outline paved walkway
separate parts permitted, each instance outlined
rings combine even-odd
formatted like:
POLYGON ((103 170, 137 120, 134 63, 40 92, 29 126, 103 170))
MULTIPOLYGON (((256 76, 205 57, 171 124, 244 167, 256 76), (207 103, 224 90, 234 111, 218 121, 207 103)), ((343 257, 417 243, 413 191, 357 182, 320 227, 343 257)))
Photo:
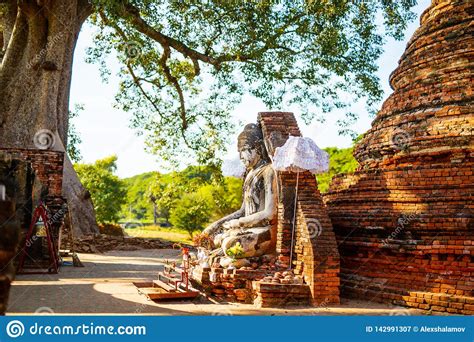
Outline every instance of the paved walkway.
POLYGON ((258 309, 252 305, 238 304, 216 304, 201 298, 190 302, 176 302, 156 303, 139 294, 132 282, 155 278, 158 271, 162 269, 164 260, 178 258, 179 250, 138 250, 136 251, 113 251, 103 254, 81 254, 80 257, 85 266, 84 268, 75 268, 71 266, 63 266, 59 275, 21 275, 14 281, 10 297, 8 315, 19 315, 36 313, 77 314, 133 314, 160 315, 406 315, 423 314, 421 311, 361 301, 343 300, 341 305, 321 308, 258 309))

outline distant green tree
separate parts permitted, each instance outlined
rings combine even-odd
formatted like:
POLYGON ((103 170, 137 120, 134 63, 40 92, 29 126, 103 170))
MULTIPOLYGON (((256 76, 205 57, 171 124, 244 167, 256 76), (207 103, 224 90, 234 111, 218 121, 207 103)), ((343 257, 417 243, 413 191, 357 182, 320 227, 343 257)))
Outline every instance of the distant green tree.
POLYGON ((225 177, 222 182, 214 184, 207 184, 199 188, 197 191, 202 197, 207 199, 212 207, 212 219, 216 220, 237 210, 241 207, 242 201, 242 180, 234 177, 225 177))
POLYGON ((154 198, 154 202, 156 206, 157 213, 160 217, 164 218, 166 223, 169 223, 170 219, 171 210, 174 206, 176 201, 180 197, 183 192, 183 190, 181 186, 175 182, 173 182, 172 178, 167 175, 160 175, 151 185, 148 191, 149 196, 154 198))
POLYGON ((329 171, 325 173, 321 174, 317 176, 318 186, 319 190, 323 193, 328 191, 331 180, 335 175, 342 173, 348 173, 353 172, 356 168, 358 164, 353 155, 353 148, 348 148, 340 149, 336 147, 330 147, 323 149, 329 153, 330 158, 329 171))
POLYGON ((187 231, 192 239, 194 231, 201 231, 209 221, 211 216, 211 208, 208 200, 197 193, 189 193, 191 194, 186 194, 177 201, 175 207, 171 211, 171 223, 176 227, 187 231))
MULTIPOLYGON (((166 223, 169 223, 171 210, 175 207, 177 200, 187 193, 193 193, 201 187, 212 183, 215 178, 216 171, 210 166, 187 166, 184 170, 177 172, 172 172, 168 174, 158 174, 148 186, 146 194, 151 204, 152 209, 155 204, 158 215, 166 220, 166 223)), ((211 206, 212 202, 208 204, 211 206)))
POLYGON ((212 166, 194 166, 192 165, 187 167, 183 170, 175 174, 179 183, 184 186, 190 189, 194 189, 204 184, 208 184, 212 182, 215 178, 218 171, 212 166))
POLYGON ((137 220, 141 221, 146 220, 151 220, 153 217, 153 204, 150 200, 148 192, 150 185, 154 182, 155 178, 158 173, 154 172, 149 172, 141 174, 123 180, 127 190, 126 203, 122 206, 121 215, 121 219, 128 220, 137 220))
POLYGON ((118 221, 120 209, 125 202, 127 192, 122 181, 115 175, 117 156, 111 156, 106 158, 99 160, 92 164, 76 164, 74 167, 82 183, 85 187, 90 192, 96 213, 98 223, 114 223, 118 221))
POLYGON ((144 173, 124 180, 127 190, 127 199, 121 210, 121 218, 128 220, 152 220, 156 223, 159 217, 169 224, 171 213, 178 205, 178 200, 187 194, 197 194, 205 200, 210 211, 213 220, 224 216, 240 208, 242 201, 242 180, 234 177, 223 177, 211 166, 190 166, 181 171, 177 171, 166 174, 155 172, 144 173))

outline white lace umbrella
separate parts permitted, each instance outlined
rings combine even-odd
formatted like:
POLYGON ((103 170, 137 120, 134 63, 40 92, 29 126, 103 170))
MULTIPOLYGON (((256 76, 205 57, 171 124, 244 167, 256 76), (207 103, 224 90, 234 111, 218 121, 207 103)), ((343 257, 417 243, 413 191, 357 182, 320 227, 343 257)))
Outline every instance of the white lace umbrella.
POLYGON ((329 168, 329 157, 328 153, 318 147, 312 139, 305 137, 298 137, 290 136, 284 145, 276 149, 273 159, 273 167, 279 171, 288 171, 297 172, 297 178, 295 196, 293 221, 290 254, 290 269, 292 266, 292 261, 294 245, 294 237, 297 205, 299 178, 299 172, 309 171, 314 174, 327 172, 329 168))
POLYGON ((318 147, 312 139, 305 137, 298 137, 290 136, 284 145, 276 149, 273 159, 273 165, 276 170, 281 171, 291 171, 295 172, 304 171, 309 171, 315 174, 327 172, 329 168, 329 157, 328 153, 318 147))

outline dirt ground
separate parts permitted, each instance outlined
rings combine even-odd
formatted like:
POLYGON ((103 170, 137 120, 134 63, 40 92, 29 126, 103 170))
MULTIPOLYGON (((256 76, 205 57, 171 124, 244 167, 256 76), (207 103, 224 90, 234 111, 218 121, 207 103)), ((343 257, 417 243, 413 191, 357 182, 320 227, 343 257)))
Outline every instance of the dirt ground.
POLYGON ((251 305, 230 303, 220 304, 201 298, 190 301, 157 303, 149 300, 138 292, 132 282, 156 278, 157 272, 163 269, 164 260, 177 258, 180 251, 164 249, 160 250, 113 251, 103 254, 81 254, 80 258, 86 267, 78 268, 64 265, 58 275, 19 275, 13 284, 10 298, 8 315, 49 314, 88 314, 173 315, 414 315, 427 313, 422 311, 400 307, 392 307, 383 304, 343 299, 341 305, 316 308, 259 309, 251 305))

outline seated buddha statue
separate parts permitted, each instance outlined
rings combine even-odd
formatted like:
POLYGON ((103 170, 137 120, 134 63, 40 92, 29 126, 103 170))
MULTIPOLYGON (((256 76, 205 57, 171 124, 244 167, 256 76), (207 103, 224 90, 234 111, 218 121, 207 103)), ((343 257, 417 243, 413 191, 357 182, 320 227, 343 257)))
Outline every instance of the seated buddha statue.
POLYGON ((270 161, 264 144, 262 131, 257 124, 248 124, 238 138, 238 149, 240 157, 246 168, 246 175, 243 187, 243 202, 241 208, 237 211, 215 222, 206 228, 203 233, 212 238, 217 249, 211 253, 215 257, 219 256, 219 263, 225 267, 231 264, 243 264, 238 259, 257 257, 274 252, 276 237, 276 229, 273 224, 276 214, 277 197, 275 172, 270 161), (228 252, 237 245, 240 252, 238 256, 228 252))

